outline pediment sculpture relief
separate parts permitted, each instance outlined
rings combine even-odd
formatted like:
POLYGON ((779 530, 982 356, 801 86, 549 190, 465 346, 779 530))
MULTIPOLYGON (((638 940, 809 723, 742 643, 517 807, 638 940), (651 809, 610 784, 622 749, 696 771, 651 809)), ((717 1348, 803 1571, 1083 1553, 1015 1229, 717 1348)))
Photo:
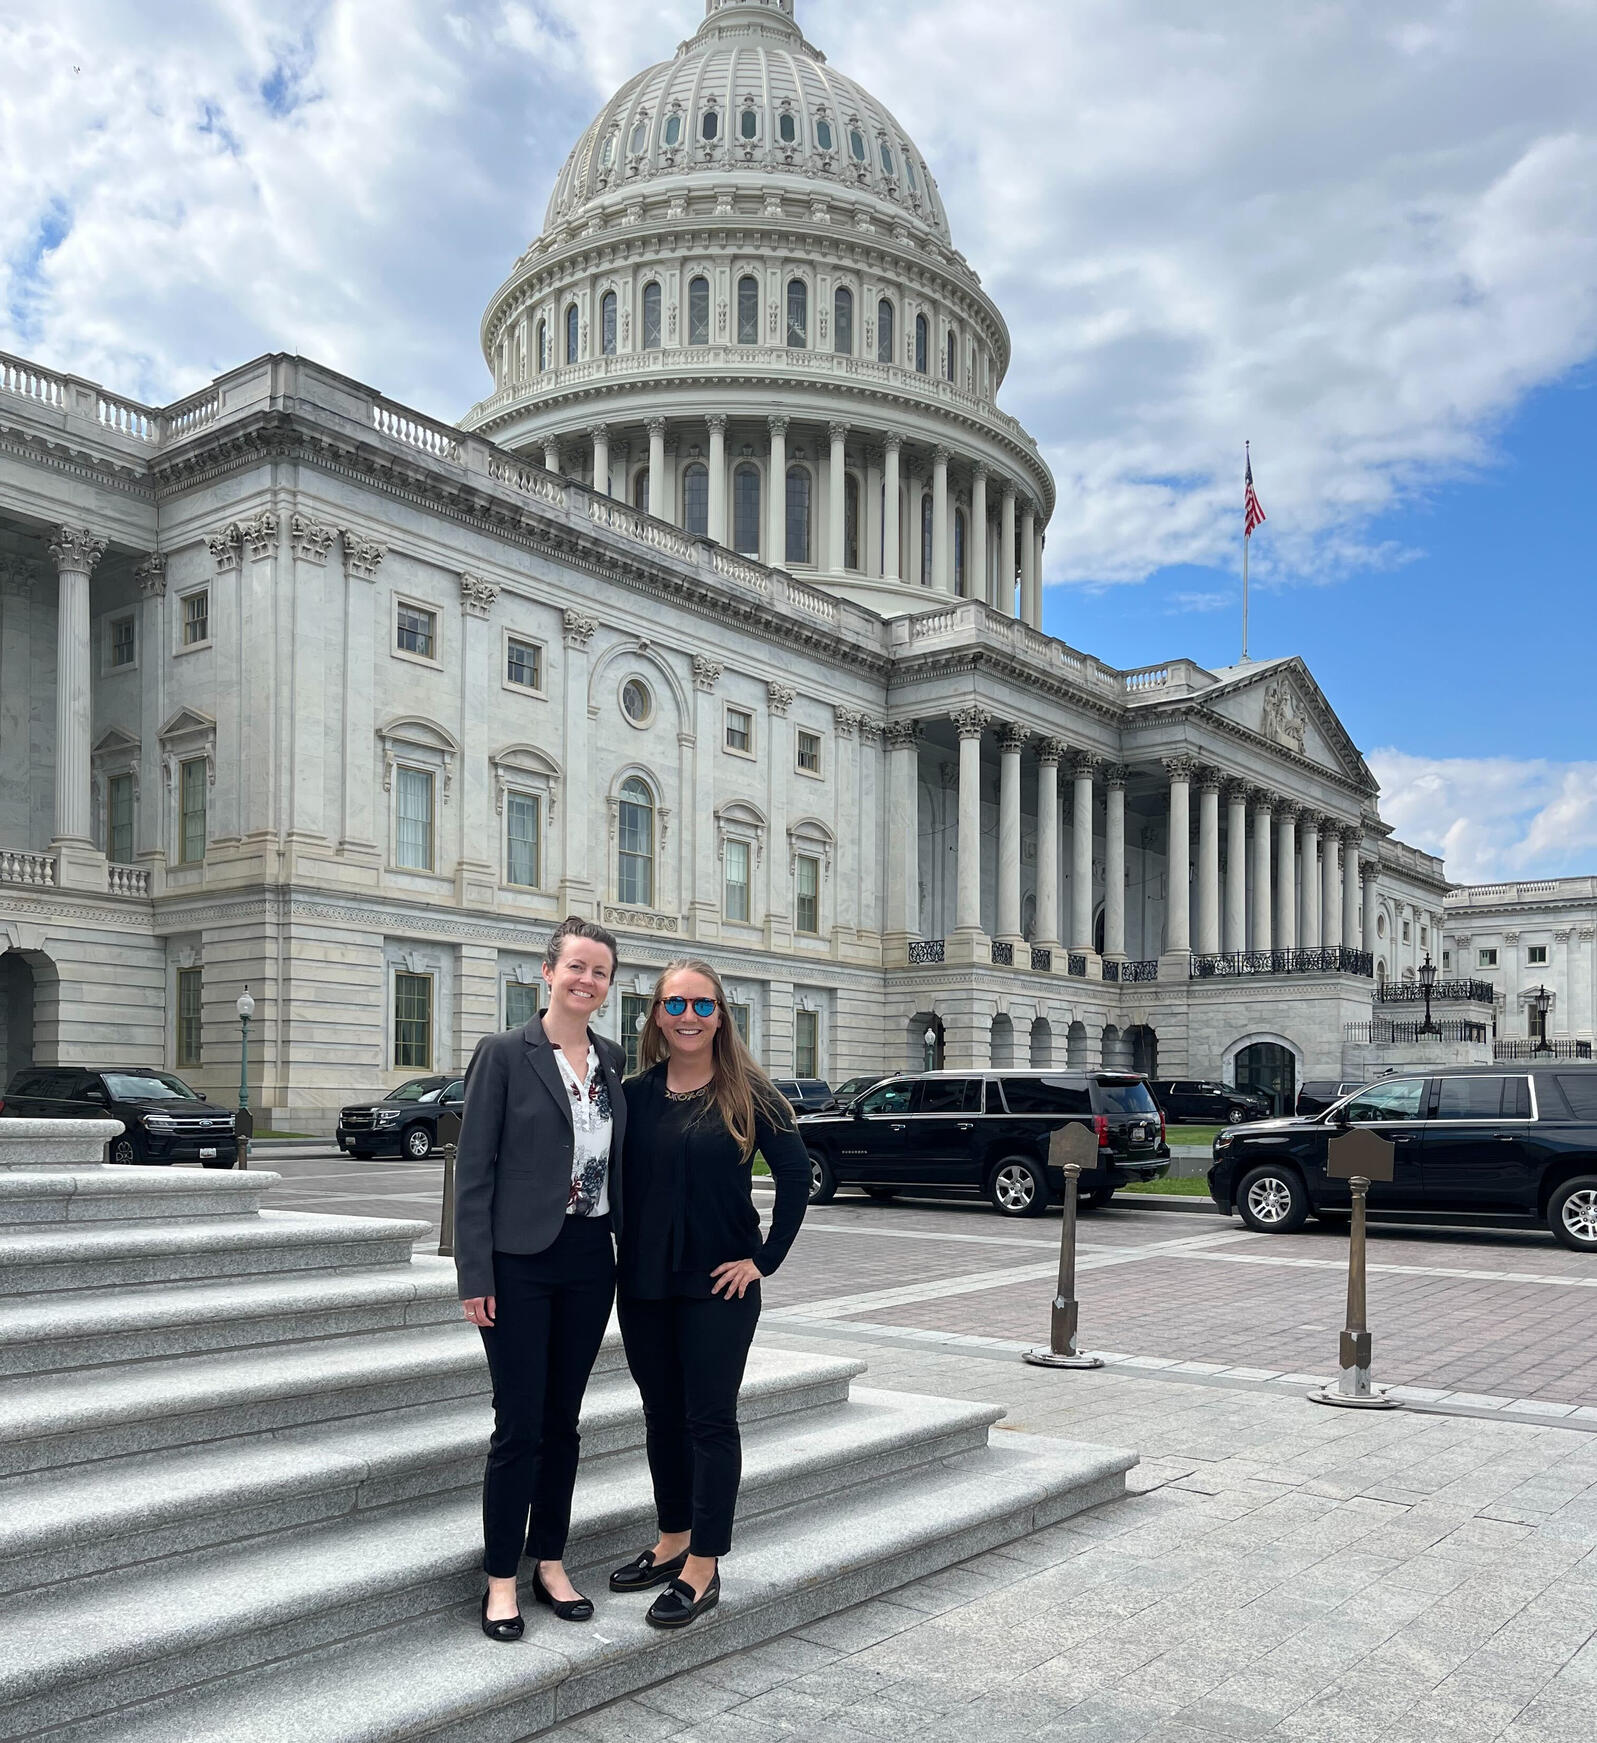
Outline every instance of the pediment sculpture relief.
POLYGON ((1266 688, 1261 725, 1264 735, 1274 743, 1293 750, 1300 755, 1304 754, 1307 722, 1290 685, 1283 679, 1277 679, 1266 688))

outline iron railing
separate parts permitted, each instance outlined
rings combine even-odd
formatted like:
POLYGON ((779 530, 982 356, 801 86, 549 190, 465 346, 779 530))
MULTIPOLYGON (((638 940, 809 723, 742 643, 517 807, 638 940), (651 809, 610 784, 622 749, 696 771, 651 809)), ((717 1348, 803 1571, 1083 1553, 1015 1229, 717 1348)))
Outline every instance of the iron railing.
POLYGON ((991 940, 991 961, 995 966, 1014 967, 1014 944, 1009 941, 991 940))
POLYGON ((1103 964, 1103 980, 1126 983, 1141 982, 1152 982, 1158 979, 1158 958, 1141 960, 1105 960, 1103 964))
POLYGON ((1283 950, 1249 951, 1193 956, 1190 960, 1190 977, 1194 979, 1225 978, 1302 973, 1343 973, 1366 977, 1373 977, 1373 959, 1371 953, 1344 947, 1324 947, 1283 950))
POLYGON ((1496 1060, 1534 1060, 1538 1059, 1589 1060, 1593 1059, 1593 1045, 1591 1041, 1565 1037, 1538 1041, 1533 1038, 1502 1039, 1494 1043, 1493 1053, 1496 1060))
POLYGON ((1431 1033, 1423 1033, 1420 1022, 1398 1022, 1387 1019, 1373 1019, 1368 1022, 1346 1024, 1344 1030, 1345 1040, 1374 1045, 1416 1045, 1428 1040, 1457 1043, 1484 1043, 1488 1037, 1488 1026, 1484 1023, 1458 1019, 1447 1019, 1433 1025, 1431 1033))
MULTIPOLYGON (((1495 989, 1492 983, 1473 979, 1458 980, 1437 980, 1432 991, 1432 1003, 1467 1002, 1494 1003, 1495 989)), ((1378 1003, 1424 1003, 1423 989, 1417 981, 1389 981, 1375 989, 1374 998, 1378 1003)))
POLYGON ((1085 954, 1072 952, 1067 957, 1067 973, 1071 976, 1084 978, 1087 973, 1087 958, 1085 954))
POLYGON ((1038 972, 1052 972, 1053 954, 1052 948, 1032 946, 1030 952, 1030 964, 1033 971, 1038 972))
POLYGON ((945 940, 941 939, 911 940, 908 945, 908 962, 910 966, 931 965, 943 964, 945 960, 945 940))

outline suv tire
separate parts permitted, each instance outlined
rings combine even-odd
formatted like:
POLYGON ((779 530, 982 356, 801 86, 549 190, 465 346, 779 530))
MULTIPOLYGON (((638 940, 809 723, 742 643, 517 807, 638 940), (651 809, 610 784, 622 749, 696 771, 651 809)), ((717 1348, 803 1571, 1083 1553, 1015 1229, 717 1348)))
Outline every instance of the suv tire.
POLYGON ((401 1151, 405 1157, 415 1160, 427 1159, 433 1147, 433 1134, 424 1124, 416 1123, 406 1128, 401 1137, 401 1151))
POLYGON ((1010 1217, 1034 1217, 1044 1213, 1052 1200, 1046 1177, 1041 1168, 1027 1158, 1011 1157, 1000 1161, 989 1176, 987 1191, 990 1201, 999 1214, 1010 1217))
POLYGON ((107 1147, 107 1163, 119 1165, 142 1165, 145 1161, 142 1141, 137 1133, 125 1131, 122 1135, 112 1140, 107 1147))
POLYGON ((1549 1227, 1559 1241, 1572 1250, 1590 1253, 1597 1252, 1597 1175, 1584 1175, 1562 1182, 1551 1194, 1546 1213, 1549 1227))
POLYGON ((811 1181, 808 1199, 808 1204, 827 1204, 834 1199, 837 1189, 835 1174, 826 1158, 817 1151, 811 1150, 807 1152, 810 1166, 811 1181))
POLYGON ((1236 1190, 1236 1208, 1246 1226, 1267 1234, 1291 1233, 1301 1229, 1309 1213, 1308 1195, 1302 1177, 1294 1167, 1273 1164, 1252 1167, 1241 1179, 1236 1190))
POLYGON ((1228 1108, 1226 1115, 1227 1123, 1233 1125, 1243 1123, 1248 1117, 1247 1111, 1241 1107, 1233 1105, 1228 1108))

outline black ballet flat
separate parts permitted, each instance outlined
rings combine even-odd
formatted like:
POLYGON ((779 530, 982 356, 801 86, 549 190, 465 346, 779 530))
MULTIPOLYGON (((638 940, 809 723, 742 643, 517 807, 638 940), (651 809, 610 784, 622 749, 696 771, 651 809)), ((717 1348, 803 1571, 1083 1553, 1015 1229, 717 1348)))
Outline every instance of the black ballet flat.
POLYGON ((688 1553, 686 1549, 676 1556, 656 1565, 653 1550, 646 1550, 631 1562, 612 1571, 609 1577, 609 1586, 612 1591, 624 1593, 647 1590, 664 1583, 683 1570, 688 1553))
POLYGON ((702 1595, 696 1598, 692 1588, 684 1581, 673 1578, 663 1593, 655 1600, 646 1613, 646 1622, 663 1629, 678 1629, 687 1627, 702 1613, 717 1606, 721 1594, 718 1571, 712 1578, 702 1595))
POLYGON ((543 1584, 540 1571, 535 1567, 533 1579, 533 1595, 538 1602, 552 1609, 557 1619, 568 1622, 584 1622, 592 1619, 595 1611, 591 1599, 580 1595, 574 1600, 555 1600, 543 1584))
POLYGON ((524 1619, 519 1612, 512 1617, 490 1620, 487 1616, 488 1593, 484 1592, 481 1606, 481 1624, 483 1633, 490 1639, 500 1643, 515 1643, 522 1639, 525 1627, 524 1619))

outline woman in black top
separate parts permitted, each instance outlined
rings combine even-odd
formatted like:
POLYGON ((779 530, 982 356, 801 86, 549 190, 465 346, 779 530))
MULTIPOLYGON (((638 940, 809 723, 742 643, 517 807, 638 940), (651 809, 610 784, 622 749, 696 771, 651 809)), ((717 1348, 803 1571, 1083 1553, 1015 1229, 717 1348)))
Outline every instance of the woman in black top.
POLYGON ((689 959, 669 964, 658 982, 639 1048, 643 1073, 625 1084, 628 1114, 621 1174, 628 1208, 618 1252, 618 1312, 628 1363, 642 1396, 659 1531, 657 1543, 610 1576, 611 1589, 626 1592, 667 1585, 646 1616, 657 1627, 683 1627, 719 1600, 718 1558, 728 1551, 742 1463, 736 1399, 759 1314, 760 1279, 776 1271, 800 1230, 811 1172, 788 1105, 749 1055, 728 1016, 720 978, 708 964, 689 959), (754 1152, 761 1153, 776 1183, 771 1232, 763 1239, 750 1190, 754 1152))

